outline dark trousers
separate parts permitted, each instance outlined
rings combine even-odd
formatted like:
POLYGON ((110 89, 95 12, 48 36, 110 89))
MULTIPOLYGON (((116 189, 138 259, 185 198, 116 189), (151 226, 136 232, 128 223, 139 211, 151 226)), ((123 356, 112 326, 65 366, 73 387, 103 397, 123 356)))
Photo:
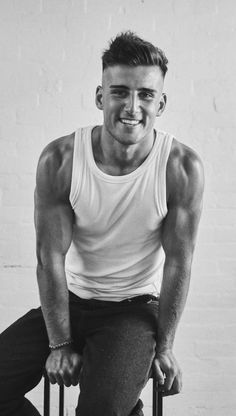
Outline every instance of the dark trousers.
MULTIPOLYGON (((143 415, 139 398, 141 392, 148 380, 151 367, 155 352, 158 311, 158 300, 146 296, 136 297, 133 301, 113 302, 80 299, 70 292, 70 312, 72 332, 75 348, 83 357, 83 369, 80 384, 80 392, 76 412, 76 416, 139 416, 143 415)), ((38 410, 23 396, 38 384, 42 376, 46 360, 50 352, 48 346, 48 339, 41 309, 37 308, 29 312, 13 324, 0 335, 0 416, 39 416, 38 410)))

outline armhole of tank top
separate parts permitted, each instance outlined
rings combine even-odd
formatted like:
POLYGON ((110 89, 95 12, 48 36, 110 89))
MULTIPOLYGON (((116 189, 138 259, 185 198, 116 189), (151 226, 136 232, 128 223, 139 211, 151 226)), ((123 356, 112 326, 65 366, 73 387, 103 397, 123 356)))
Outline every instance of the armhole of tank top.
POLYGON ((81 167, 80 165, 81 157, 80 159, 81 142, 82 130, 81 128, 76 130, 74 140, 73 160, 72 164, 72 168, 71 185, 70 194, 69 198, 72 208, 74 208, 79 194, 80 186, 80 171, 81 167))
POLYGON ((167 200, 166 196, 167 194, 166 186, 167 164, 174 136, 167 133, 163 132, 164 136, 163 141, 161 148, 160 156, 159 160, 157 176, 158 180, 157 181, 157 201, 158 207, 163 218, 165 217, 168 211, 167 204, 167 200))

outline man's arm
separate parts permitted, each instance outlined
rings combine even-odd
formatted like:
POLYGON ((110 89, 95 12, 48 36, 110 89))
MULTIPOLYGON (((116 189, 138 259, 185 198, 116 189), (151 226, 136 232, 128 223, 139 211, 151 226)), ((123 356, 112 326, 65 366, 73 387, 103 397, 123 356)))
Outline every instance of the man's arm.
POLYGON ((156 350, 156 357, 153 364, 153 370, 156 375, 159 384, 164 384, 164 390, 165 394, 176 394, 181 390, 182 384, 182 377, 180 368, 172 352, 173 345, 176 329, 185 305, 189 287, 192 261, 196 238, 197 230, 202 208, 202 199, 204 184, 204 178, 202 165, 197 155, 187 148, 179 145, 170 157, 167 168, 168 212, 163 225, 162 242, 166 257, 162 284, 160 296, 160 303, 158 323, 158 336, 156 350))
MULTIPOLYGON (((59 140, 51 144, 45 149, 40 158, 37 170, 36 180, 35 201, 35 222, 37 246, 37 277, 42 310, 46 326, 50 345, 56 345, 71 340, 71 335, 68 292, 65 273, 65 256, 71 243, 73 224, 73 212, 69 202, 69 197, 71 170, 71 166, 67 163, 68 157, 68 152, 64 153, 59 140)), ((51 382, 66 385, 77 384, 81 362, 81 358, 76 354, 71 346, 66 346, 51 352, 46 363, 46 368, 51 382)))

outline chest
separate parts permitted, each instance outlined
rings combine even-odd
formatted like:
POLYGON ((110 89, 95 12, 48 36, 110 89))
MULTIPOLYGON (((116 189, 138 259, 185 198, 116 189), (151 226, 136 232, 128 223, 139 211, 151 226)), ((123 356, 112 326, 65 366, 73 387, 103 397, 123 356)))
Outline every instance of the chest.
POLYGON ((119 233, 128 236, 132 232, 138 238, 142 235, 147 235, 153 232, 159 228, 163 218, 159 213, 157 195, 156 182, 149 174, 146 177, 138 178, 130 182, 113 183, 101 180, 93 176, 89 175, 81 183, 80 195, 75 208, 76 223, 80 231, 87 234, 103 235, 107 233, 112 233, 119 228, 119 233))

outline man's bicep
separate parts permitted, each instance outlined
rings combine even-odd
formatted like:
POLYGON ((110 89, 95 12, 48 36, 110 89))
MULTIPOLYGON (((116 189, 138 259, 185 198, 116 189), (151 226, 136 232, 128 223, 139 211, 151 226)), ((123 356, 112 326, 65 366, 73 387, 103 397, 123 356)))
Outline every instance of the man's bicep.
POLYGON ((202 200, 204 184, 203 169, 201 163, 195 160, 194 162, 188 162, 190 168, 184 170, 177 185, 174 190, 168 206, 168 212, 163 224, 162 237, 162 242, 165 253, 171 257, 182 258, 183 260, 187 257, 191 258, 195 246, 197 231, 202 209, 202 200))
POLYGON ((37 246, 37 256, 40 263, 46 263, 51 261, 55 261, 56 257, 63 259, 70 245, 72 237, 73 222, 74 218, 73 211, 69 201, 69 193, 65 188, 64 183, 61 183, 61 175, 57 174, 60 171, 61 165, 54 153, 45 151, 40 158, 37 170, 35 196, 35 223, 37 246))
POLYGON ((193 253, 196 240, 197 229, 200 216, 200 210, 193 211, 189 211, 188 208, 175 206, 170 208, 163 224, 162 235, 162 244, 167 258, 177 259, 175 261, 191 261, 192 253, 193 253))
POLYGON ((35 221, 37 253, 38 260, 42 263, 47 263, 53 261, 58 257, 64 258, 68 250, 71 243, 73 226, 73 212, 69 203, 54 201, 41 201, 37 195, 37 189, 35 192, 35 221))

